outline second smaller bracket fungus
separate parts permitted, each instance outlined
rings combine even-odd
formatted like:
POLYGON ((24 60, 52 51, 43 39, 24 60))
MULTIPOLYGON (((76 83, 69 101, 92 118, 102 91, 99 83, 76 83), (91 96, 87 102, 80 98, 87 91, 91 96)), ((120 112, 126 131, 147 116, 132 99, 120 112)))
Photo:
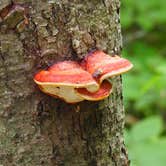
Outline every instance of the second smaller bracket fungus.
POLYGON ((41 71, 35 75, 34 80, 37 83, 39 87, 43 92, 55 97, 58 97, 69 103, 74 103, 79 102, 84 100, 84 98, 80 96, 76 93, 75 88, 86 88, 88 91, 93 92, 97 91, 99 88, 99 84, 95 81, 91 75, 91 74, 84 70, 82 68, 77 62, 71 61, 64 61, 55 64, 48 69, 49 70, 41 71))
POLYGON ((104 80, 115 75, 119 75, 126 72, 132 68, 133 66, 131 62, 124 58, 122 58, 116 55, 112 57, 111 56, 107 54, 102 51, 98 50, 86 56, 84 60, 82 62, 82 67, 86 70, 100 83, 104 80))
POLYGON ((100 89, 98 91, 94 92, 90 92, 85 88, 80 88, 76 89, 76 90, 79 95, 80 96, 87 100, 92 101, 96 101, 101 100, 109 96, 112 91, 112 85, 109 81, 105 80, 104 80, 100 86, 100 89))

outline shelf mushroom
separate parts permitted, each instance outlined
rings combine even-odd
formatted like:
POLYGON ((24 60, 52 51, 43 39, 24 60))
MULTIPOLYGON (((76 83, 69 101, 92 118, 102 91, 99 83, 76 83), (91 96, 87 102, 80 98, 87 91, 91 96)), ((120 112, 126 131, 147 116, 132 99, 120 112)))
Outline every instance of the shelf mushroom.
POLYGON ((34 80, 43 92, 50 95, 54 97, 60 98, 69 103, 76 103, 85 100, 96 101, 101 100, 109 96, 112 91, 112 85, 107 79, 112 76, 120 74, 126 72, 131 69, 133 65, 126 59, 116 56, 112 57, 105 53, 101 51, 96 51, 86 56, 84 60, 80 64, 75 61, 65 61, 56 63, 47 70, 43 70, 39 72, 35 75, 34 80))
MULTIPOLYGON (((69 103, 74 103, 79 102, 85 100, 84 96, 79 95, 79 88, 83 88, 87 90, 89 93, 89 95, 93 95, 93 92, 95 92, 99 90, 99 84, 95 81, 91 75, 91 74, 84 70, 82 68, 77 62, 73 61, 65 61, 54 64, 53 66, 52 66, 47 70, 43 70, 41 71, 35 75, 34 80, 38 85, 41 90, 42 91, 52 96, 60 98, 64 100, 69 103)), ((108 94, 110 91, 109 89, 108 94)))
POLYGON ((77 92, 79 96, 80 96, 87 100, 92 101, 96 101, 101 100, 109 96, 112 91, 112 85, 109 81, 105 80, 104 80, 100 86, 99 90, 95 92, 91 93, 93 92, 89 92, 86 88, 80 88, 76 89, 77 92))
POLYGON ((99 50, 92 53, 88 54, 82 62, 81 64, 83 68, 87 71, 101 84, 103 80, 104 80, 115 75, 119 75, 126 72, 132 68, 133 66, 131 62, 124 58, 122 58, 116 55, 112 57, 111 56, 107 54, 102 51, 99 50))

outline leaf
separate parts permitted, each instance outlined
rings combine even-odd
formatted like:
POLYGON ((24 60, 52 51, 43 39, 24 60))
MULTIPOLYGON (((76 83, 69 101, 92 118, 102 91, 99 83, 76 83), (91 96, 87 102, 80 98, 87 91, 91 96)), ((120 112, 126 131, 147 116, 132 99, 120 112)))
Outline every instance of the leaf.
POLYGON ((165 166, 166 160, 166 139, 158 139, 154 141, 144 142, 142 142, 134 145, 131 147, 129 147, 129 157, 133 166, 165 166))
POLYGON ((162 64, 159 64, 161 65, 157 66, 156 70, 161 74, 165 75, 166 77, 166 63, 162 64))
POLYGON ((140 122, 139 121, 136 125, 135 124, 131 130, 131 136, 132 140, 136 142, 143 141, 153 138, 158 136, 162 130, 162 121, 160 117, 158 116, 153 116, 151 117, 146 119, 140 122))

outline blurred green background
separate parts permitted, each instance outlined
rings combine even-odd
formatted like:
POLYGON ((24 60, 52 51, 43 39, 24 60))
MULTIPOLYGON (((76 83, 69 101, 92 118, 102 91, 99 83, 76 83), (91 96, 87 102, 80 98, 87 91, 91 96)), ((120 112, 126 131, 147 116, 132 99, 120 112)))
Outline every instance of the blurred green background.
POLYGON ((128 148, 129 156, 131 162, 131 166, 166 166, 166 57, 166 0, 141 0, 137 1, 131 0, 121 0, 121 20, 123 36, 123 56, 129 59, 134 64, 134 68, 130 72, 123 76, 123 91, 126 114, 126 121, 125 142, 128 148))

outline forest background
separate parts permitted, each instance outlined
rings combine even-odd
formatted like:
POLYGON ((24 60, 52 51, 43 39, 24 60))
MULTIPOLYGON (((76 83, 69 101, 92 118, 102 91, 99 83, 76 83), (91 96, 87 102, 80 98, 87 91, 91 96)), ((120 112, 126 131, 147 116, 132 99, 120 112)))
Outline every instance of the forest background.
POLYGON ((123 56, 129 59, 133 62, 134 66, 133 70, 126 75, 123 76, 123 92, 126 114, 126 123, 125 140, 127 145, 132 166, 165 166, 166 160, 166 58, 165 60, 166 52, 166 0, 154 0, 148 1, 142 0, 138 1, 128 0, 123 0, 121 6, 121 20, 123 35, 123 56))

